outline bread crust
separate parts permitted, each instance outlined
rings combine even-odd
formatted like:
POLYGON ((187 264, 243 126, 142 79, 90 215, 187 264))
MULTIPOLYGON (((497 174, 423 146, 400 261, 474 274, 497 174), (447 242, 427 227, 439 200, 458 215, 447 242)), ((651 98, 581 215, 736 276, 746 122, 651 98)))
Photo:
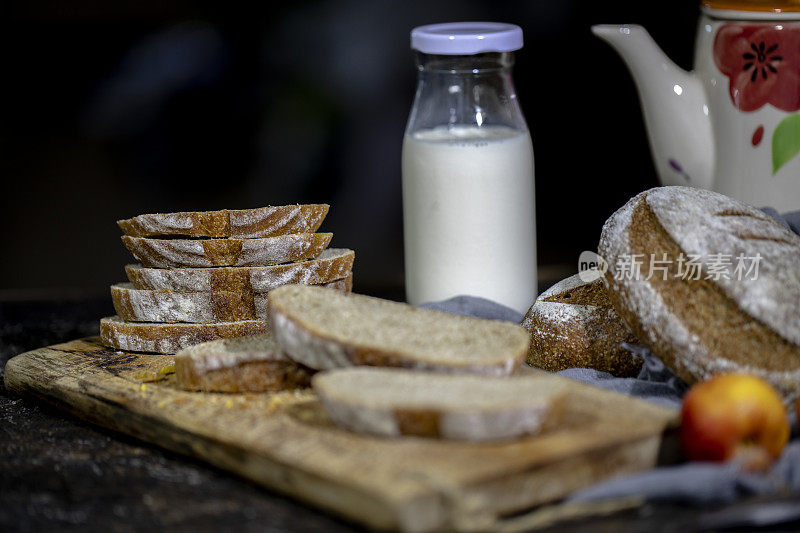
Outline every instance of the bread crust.
POLYGON ((139 352, 173 354, 182 349, 201 343, 224 338, 248 336, 269 333, 269 326, 266 321, 256 320, 203 324, 125 322, 117 316, 102 318, 100 322, 100 336, 103 344, 114 349, 139 352))
MULTIPOLYGON (((116 312, 124 321, 141 322, 166 322, 205 323, 228 322, 244 320, 267 320, 268 295, 234 291, 178 292, 167 290, 137 290, 129 283, 122 283, 111 286, 112 301, 116 312)), ((351 271, 344 278, 320 285, 326 288, 347 292, 352 290, 353 277, 351 271)))
POLYGON ((214 239, 158 239, 122 236, 123 243, 135 258, 145 267, 167 268, 183 267, 270 266, 288 262, 299 261, 315 258, 327 247, 332 237, 332 233, 298 233, 258 239, 240 239, 236 238, 214 239))
POLYGON ((242 210, 222 210, 202 212, 186 212, 143 214, 132 218, 117 221, 118 225, 126 235, 140 237, 178 236, 222 238, 232 237, 245 238, 261 238, 293 233, 313 233, 318 229, 328 212, 329 204, 313 204, 299 205, 273 206, 242 210))
POLYGON ((354 250, 329 248, 323 251, 317 258, 301 262, 262 267, 173 268, 169 269, 143 267, 139 265, 127 265, 125 268, 128 279, 136 289, 147 290, 169 290, 183 292, 215 292, 227 290, 241 292, 266 293, 275 288, 287 284, 300 284, 317 285, 327 283, 347 277, 353 268, 355 256, 354 250))
POLYGON ((603 277, 612 304, 642 343, 661 358, 677 375, 690 384, 723 373, 742 372, 761 376, 777 388, 787 402, 795 400, 800 392, 800 346, 793 341, 797 316, 786 318, 785 298, 800 291, 800 238, 752 207, 712 192, 682 187, 667 187, 649 190, 636 196, 612 216, 604 226, 598 252, 613 267, 622 256, 640 255, 639 275, 630 278, 617 275, 611 267, 603 277), (760 275, 768 277, 757 282, 750 280, 720 282, 708 277, 709 259, 713 254, 734 253, 739 250, 750 255, 757 252, 764 256, 760 275), (678 270, 680 254, 702 254, 699 279, 684 279, 678 270), (645 280, 653 257, 667 262, 667 275, 645 280), (681 209, 686 209, 691 215, 681 216, 681 209), (776 323, 781 332, 773 328, 776 323))
POLYGON ((522 326, 530 332, 531 340, 527 361, 530 365, 552 371, 557 371, 575 367, 586 367, 624 377, 636 376, 641 369, 642 359, 621 346, 623 342, 636 343, 636 338, 614 310, 606 295, 602 280, 598 278, 591 282, 585 282, 576 275, 559 282, 539 296, 523 319, 522 326))

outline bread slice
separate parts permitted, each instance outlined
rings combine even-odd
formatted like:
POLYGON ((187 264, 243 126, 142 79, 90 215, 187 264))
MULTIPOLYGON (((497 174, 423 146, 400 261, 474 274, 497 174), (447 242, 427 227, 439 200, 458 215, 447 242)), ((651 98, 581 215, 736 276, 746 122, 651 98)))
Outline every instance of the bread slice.
POLYGON ((205 324, 180 324, 133 322, 126 322, 117 316, 101 318, 100 325, 100 334, 102 343, 111 348, 130 351, 172 354, 182 349, 201 343, 224 338, 238 337, 269 333, 269 327, 267 322, 259 320, 205 324))
MULTIPOLYGON (((609 266, 603 277, 610 300, 640 341, 663 360, 676 374, 690 384, 722 373, 739 372, 757 375, 767 380, 781 392, 788 403, 800 396, 800 254, 800 238, 762 211, 715 192, 687 187, 660 187, 639 194, 609 218, 602 231, 598 252, 609 266), (759 258, 757 273, 738 275, 734 272, 740 257, 759 258)), ((742 262, 747 269, 755 263, 754 259, 742 262)))
POLYGON ((194 390, 235 393, 244 392, 269 392, 308 387, 314 371, 292 361, 283 354, 269 335, 256 335, 254 336, 225 339, 199 344, 178 352, 175 357, 175 374, 177 385, 186 390, 194 390))
POLYGON ((266 293, 276 287, 287 284, 305 284, 314 285, 327 283, 344 278, 352 271, 355 254, 351 249, 325 249, 317 258, 302 262, 262 267, 176 268, 172 269, 154 268, 147 268, 140 265, 127 265, 125 268, 128 279, 136 289, 151 290, 169 290, 183 292, 206 292, 227 290, 256 293, 266 293))
POLYGON ((315 375, 312 380, 312 386, 329 416, 336 424, 356 432, 392 437, 411 435, 478 442, 505 440, 538 433, 565 393, 564 385, 545 376, 492 377, 468 375, 446 375, 400 369, 362 367, 332 370, 315 375))
POLYGON ((186 212, 145 214, 116 222, 126 235, 139 237, 178 236, 224 238, 228 237, 245 238, 261 238, 294 233, 313 233, 318 229, 330 209, 327 204, 273 206, 243 210, 224 210, 201 212, 186 212))
MULTIPOLYGON (((111 286, 111 293, 114 307, 118 315, 125 321, 146 322, 172 322, 205 323, 224 322, 244 320, 267 320, 268 294, 254 294, 249 292, 227 291, 187 292, 177 292, 166 290, 137 290, 129 283, 121 283, 111 286)), ((348 292, 352 290, 352 273, 348 273, 345 278, 322 285, 331 289, 348 292)))
POLYGON ((269 266, 287 262, 304 260, 317 257, 328 245, 332 237, 332 233, 298 233, 258 239, 157 239, 122 236, 123 242, 130 252, 143 266, 162 268, 185 267, 258 266, 269 266))
POLYGON ((530 332, 531 341, 527 362, 533 366, 552 371, 559 371, 567 368, 586 367, 625 377, 638 375, 643 360, 622 347, 621 343, 636 343, 636 339, 613 308, 607 296, 600 275, 596 273, 596 279, 586 282, 577 274, 558 282, 540 295, 525 316, 521 325, 530 332))
POLYGON ((321 370, 354 365, 393 366, 444 372, 508 375, 520 364, 528 350, 528 333, 518 325, 474 318, 415 308, 405 304, 359 295, 300 285, 287 285, 270 291, 269 319, 276 341, 291 358, 309 367, 321 370))

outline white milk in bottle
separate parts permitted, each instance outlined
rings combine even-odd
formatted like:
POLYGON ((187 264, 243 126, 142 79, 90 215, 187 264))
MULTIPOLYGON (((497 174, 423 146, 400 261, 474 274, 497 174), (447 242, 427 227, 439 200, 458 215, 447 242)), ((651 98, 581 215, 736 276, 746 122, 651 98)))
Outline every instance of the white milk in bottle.
POLYGON ((516 131, 504 126, 478 128, 463 126, 449 130, 445 127, 419 131, 405 137, 403 149, 403 190, 407 296, 412 304, 444 299, 461 294, 476 295, 502 303, 523 312, 530 306, 536 294, 536 270, 533 151, 529 133, 516 131))
POLYGON ((484 297, 525 313, 537 295, 534 171, 534 162, 531 138, 518 104, 511 79, 512 51, 522 46, 522 34, 518 27, 506 24, 486 23, 456 23, 420 27, 412 31, 412 47, 418 51, 419 81, 415 100, 404 139, 402 160, 406 288, 407 300, 413 305, 463 295, 484 297))

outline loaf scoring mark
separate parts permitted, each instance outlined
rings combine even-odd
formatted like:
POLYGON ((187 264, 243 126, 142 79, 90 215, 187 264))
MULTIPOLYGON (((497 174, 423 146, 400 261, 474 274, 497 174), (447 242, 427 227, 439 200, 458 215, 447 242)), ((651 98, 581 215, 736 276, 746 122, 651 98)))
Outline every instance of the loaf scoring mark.
POLYGON ((798 244, 796 242, 792 242, 787 239, 783 239, 779 237, 763 235, 753 234, 737 233, 736 236, 743 240, 760 241, 768 241, 792 246, 796 246, 798 244))
POLYGON ((741 210, 731 209, 725 209, 725 210, 715 213, 714 212, 714 216, 723 217, 729 216, 744 217, 754 218, 755 219, 765 221, 771 221, 771 219, 765 216, 759 216, 751 212, 741 210))

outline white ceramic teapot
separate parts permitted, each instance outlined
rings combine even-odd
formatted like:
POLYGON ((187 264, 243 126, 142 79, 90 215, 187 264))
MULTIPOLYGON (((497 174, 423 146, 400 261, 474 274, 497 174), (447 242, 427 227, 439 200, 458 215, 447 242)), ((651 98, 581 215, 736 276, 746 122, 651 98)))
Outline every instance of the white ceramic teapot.
POLYGON ((711 189, 757 206, 772 206, 782 211, 800 209, 800 0, 712 0, 703 2, 696 43, 694 72, 685 72, 670 61, 640 25, 599 25, 592 28, 594 33, 608 42, 620 53, 635 78, 643 109, 650 144, 661 183, 688 185, 711 189))

